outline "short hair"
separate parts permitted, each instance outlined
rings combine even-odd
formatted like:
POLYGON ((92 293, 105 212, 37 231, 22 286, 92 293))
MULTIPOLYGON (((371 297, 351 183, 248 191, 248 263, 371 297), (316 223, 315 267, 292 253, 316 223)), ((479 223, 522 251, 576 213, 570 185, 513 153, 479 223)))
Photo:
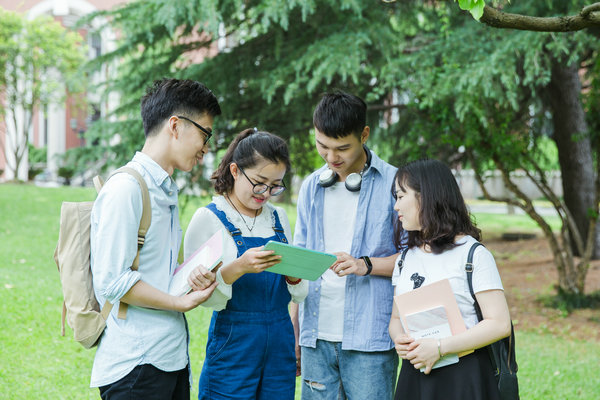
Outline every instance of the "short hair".
POLYGON ((360 136, 366 124, 366 117, 367 105, 362 99, 354 95, 338 90, 333 92, 325 93, 313 112, 313 124, 318 131, 331 138, 341 138, 353 134, 360 136))
POLYGON ((158 132, 158 128, 162 123, 173 115, 180 114, 186 115, 192 117, 197 117, 205 113, 213 117, 221 114, 220 106, 216 97, 205 85, 199 82, 191 80, 183 80, 168 78, 155 81, 152 86, 148 87, 145 94, 141 99, 141 113, 145 135, 147 137, 154 135, 158 132))
POLYGON ((438 160, 417 160, 409 163, 398 169, 393 183, 392 192, 396 197, 395 188, 396 183, 403 191, 408 187, 416 192, 420 208, 419 215, 420 231, 408 231, 407 235, 403 235, 400 222, 396 218, 395 229, 395 244, 400 247, 406 245, 410 248, 417 247, 425 244, 429 245, 433 253, 438 254, 455 246, 455 237, 460 234, 470 235, 479 241, 481 232, 472 221, 455 178, 448 166, 438 160))
POLYGON ((285 141, 280 137, 265 131, 259 131, 255 129, 246 129, 238 134, 230 144, 217 169, 212 175, 213 185, 216 193, 221 194, 229 193, 233 188, 234 184, 234 180, 229 168, 230 164, 234 163, 243 169, 255 167, 260 160, 267 160, 276 163, 284 163, 287 172, 291 168, 288 147, 285 141))

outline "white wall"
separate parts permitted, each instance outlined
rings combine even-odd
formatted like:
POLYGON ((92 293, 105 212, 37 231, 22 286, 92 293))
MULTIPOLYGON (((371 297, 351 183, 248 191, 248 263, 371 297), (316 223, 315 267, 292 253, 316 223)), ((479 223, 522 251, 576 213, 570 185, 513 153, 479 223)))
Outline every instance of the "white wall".
MULTIPOLYGON (((460 171, 452 170, 456 178, 464 198, 467 199, 473 199, 482 198, 483 194, 475 178, 473 170, 462 170, 460 171)), ((506 188, 503 182, 501 172, 499 171, 494 171, 486 175, 485 183, 485 187, 492 196, 505 197, 513 197, 512 193, 506 188)), ((511 174, 511 179, 525 194, 533 199, 539 199, 544 197, 532 181, 521 171, 517 171, 511 174)), ((553 192, 560 197, 563 195, 561 178, 559 170, 546 173, 546 178, 553 192)))

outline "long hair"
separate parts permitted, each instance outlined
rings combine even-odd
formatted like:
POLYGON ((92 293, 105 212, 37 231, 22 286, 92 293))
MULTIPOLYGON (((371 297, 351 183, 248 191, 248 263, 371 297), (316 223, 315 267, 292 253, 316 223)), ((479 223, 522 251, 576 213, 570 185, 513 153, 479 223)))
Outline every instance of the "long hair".
MULTIPOLYGON (((395 242, 397 246, 406 245, 410 248, 427 244, 436 255, 456 246, 455 241, 456 236, 460 234, 470 235, 479 241, 481 232, 472 221, 457 183, 450 169, 440 161, 434 160, 420 160, 406 164, 397 171, 394 181, 403 191, 408 187, 416 192, 417 197, 420 208, 419 213, 420 231, 408 231, 405 236, 401 228, 401 224, 396 218, 395 235, 395 242)), ((395 192, 395 185, 391 190, 395 192)))
POLYGON ((246 129, 238 134, 230 144, 216 171, 212 174, 211 178, 216 193, 221 194, 225 194, 230 192, 234 185, 234 179, 230 171, 229 167, 231 163, 235 163, 243 169, 252 167, 262 160, 266 160, 276 163, 283 163, 286 168, 286 173, 290 168, 290 161, 288 147, 285 141, 280 137, 265 131, 257 131, 254 129, 246 129))

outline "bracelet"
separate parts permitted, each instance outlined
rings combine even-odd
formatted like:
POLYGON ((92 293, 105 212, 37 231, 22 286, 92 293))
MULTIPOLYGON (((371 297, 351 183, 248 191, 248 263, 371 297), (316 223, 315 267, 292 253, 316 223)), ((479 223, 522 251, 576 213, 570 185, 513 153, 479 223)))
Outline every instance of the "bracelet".
POLYGON ((289 279, 287 275, 285 275, 284 278, 287 284, 288 283, 290 285, 296 285, 300 283, 302 279, 298 279, 297 281, 293 281, 289 279))
POLYGON ((370 274, 371 274, 373 267, 372 263, 369 257, 365 256, 359 257, 364 261, 367 268, 367 272, 362 276, 366 276, 370 274))
POLYGON ((441 339, 438 339, 437 342, 438 353, 440 360, 443 356, 442 357, 441 347, 441 339))

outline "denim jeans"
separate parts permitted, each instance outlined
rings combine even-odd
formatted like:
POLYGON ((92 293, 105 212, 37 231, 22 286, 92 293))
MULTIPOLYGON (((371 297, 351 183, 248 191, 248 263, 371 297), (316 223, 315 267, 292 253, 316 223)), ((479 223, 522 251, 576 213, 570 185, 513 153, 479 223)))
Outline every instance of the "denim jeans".
POLYGON ((397 373, 398 359, 395 349, 379 352, 367 352, 348 350, 342 350, 341 342, 331 342, 317 339, 316 348, 301 347, 302 393, 302 400, 336 400, 340 399, 359 400, 392 400, 397 373))

